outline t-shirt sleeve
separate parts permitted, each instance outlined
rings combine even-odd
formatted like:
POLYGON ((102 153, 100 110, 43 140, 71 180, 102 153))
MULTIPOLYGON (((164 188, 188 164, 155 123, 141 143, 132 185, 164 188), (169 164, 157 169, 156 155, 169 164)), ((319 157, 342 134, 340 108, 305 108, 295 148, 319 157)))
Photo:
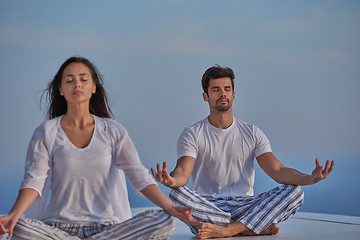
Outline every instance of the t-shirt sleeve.
POLYGON ((30 188, 35 190, 39 192, 39 196, 42 196, 42 190, 44 186, 46 178, 47 178, 49 169, 49 156, 48 151, 45 145, 44 141, 43 141, 34 135, 31 139, 28 148, 26 157, 25 168, 25 173, 24 178, 19 189, 30 188))
POLYGON ((194 135, 190 129, 189 128, 185 128, 187 129, 184 129, 178 140, 177 145, 177 155, 178 159, 184 156, 189 156, 195 158, 197 157, 197 150, 196 143, 194 135))
POLYGON ((258 128, 254 126, 254 130, 255 140, 256 141, 255 146, 255 157, 257 157, 263 154, 268 152, 272 152, 270 142, 269 140, 263 132, 258 128))
POLYGON ((115 144, 115 152, 114 150, 115 158, 115 163, 120 169, 124 171, 125 174, 131 183, 138 193, 146 187, 152 184, 156 184, 155 180, 152 177, 147 169, 143 165, 140 160, 138 153, 126 129, 119 124, 115 124, 116 129, 115 144))

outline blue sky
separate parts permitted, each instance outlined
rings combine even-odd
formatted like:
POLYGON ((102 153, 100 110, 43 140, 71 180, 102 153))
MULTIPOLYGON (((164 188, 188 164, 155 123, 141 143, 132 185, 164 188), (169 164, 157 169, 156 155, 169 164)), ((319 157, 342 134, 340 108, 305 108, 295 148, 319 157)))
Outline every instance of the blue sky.
MULTIPOLYGON (((208 116, 208 104, 202 101, 200 80, 204 71, 215 64, 231 67, 235 72, 235 91, 234 116, 259 126, 270 139, 274 153, 284 164, 308 173, 312 171, 315 158, 336 160, 337 165, 345 171, 316 187, 317 192, 330 191, 330 182, 359 182, 356 173, 346 174, 359 159, 360 147, 359 135, 360 131, 359 91, 360 87, 360 2, 347 0, 337 1, 214 1, 210 0, 188 1, 93 1, 20 1, 0 0, 0 63, 1 85, 0 105, 1 109, 0 140, 1 161, 0 176, 21 176, 28 142, 35 128, 45 119, 46 103, 39 104, 41 93, 63 62, 70 56, 80 55, 90 59, 104 76, 105 84, 115 118, 127 128, 146 167, 150 168, 157 162, 168 161, 171 168, 176 163, 176 141, 182 129, 208 116)), ((354 184, 355 192, 360 192, 358 186, 354 184)))

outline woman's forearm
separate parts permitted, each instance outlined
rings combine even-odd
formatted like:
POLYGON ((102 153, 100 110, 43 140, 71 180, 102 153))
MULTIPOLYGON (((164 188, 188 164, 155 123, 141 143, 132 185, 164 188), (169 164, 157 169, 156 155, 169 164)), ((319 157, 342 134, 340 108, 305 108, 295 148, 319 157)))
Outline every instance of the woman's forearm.
POLYGON ((175 206, 175 204, 165 196, 165 195, 156 184, 151 184, 144 188, 141 192, 143 195, 155 204, 160 207, 166 211, 175 206))
POLYGON ((16 201, 9 213, 9 215, 12 215, 17 218, 20 218, 31 205, 36 199, 38 195, 38 191, 35 190, 30 188, 26 188, 20 190, 16 201))

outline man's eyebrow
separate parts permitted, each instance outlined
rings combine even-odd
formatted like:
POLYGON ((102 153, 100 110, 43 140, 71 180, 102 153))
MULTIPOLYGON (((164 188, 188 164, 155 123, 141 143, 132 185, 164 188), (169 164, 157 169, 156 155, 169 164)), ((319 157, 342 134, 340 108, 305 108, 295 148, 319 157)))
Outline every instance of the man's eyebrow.
MULTIPOLYGON (((228 85, 224 86, 224 88, 232 88, 232 86, 231 85, 228 85)), ((219 86, 214 86, 209 89, 221 88, 219 86)))

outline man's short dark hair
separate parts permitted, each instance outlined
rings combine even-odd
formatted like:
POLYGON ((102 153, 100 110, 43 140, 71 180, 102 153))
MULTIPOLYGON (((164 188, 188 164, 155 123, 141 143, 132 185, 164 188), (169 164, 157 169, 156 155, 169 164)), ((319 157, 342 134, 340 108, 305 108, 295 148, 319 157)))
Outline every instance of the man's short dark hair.
POLYGON ((216 66, 211 67, 204 72, 202 79, 202 85, 203 91, 207 94, 208 94, 208 90, 209 84, 210 79, 216 79, 225 77, 229 77, 231 80, 233 90, 234 92, 234 82, 233 80, 235 77, 234 73, 232 69, 228 67, 225 67, 225 68, 218 65, 214 65, 216 66))

